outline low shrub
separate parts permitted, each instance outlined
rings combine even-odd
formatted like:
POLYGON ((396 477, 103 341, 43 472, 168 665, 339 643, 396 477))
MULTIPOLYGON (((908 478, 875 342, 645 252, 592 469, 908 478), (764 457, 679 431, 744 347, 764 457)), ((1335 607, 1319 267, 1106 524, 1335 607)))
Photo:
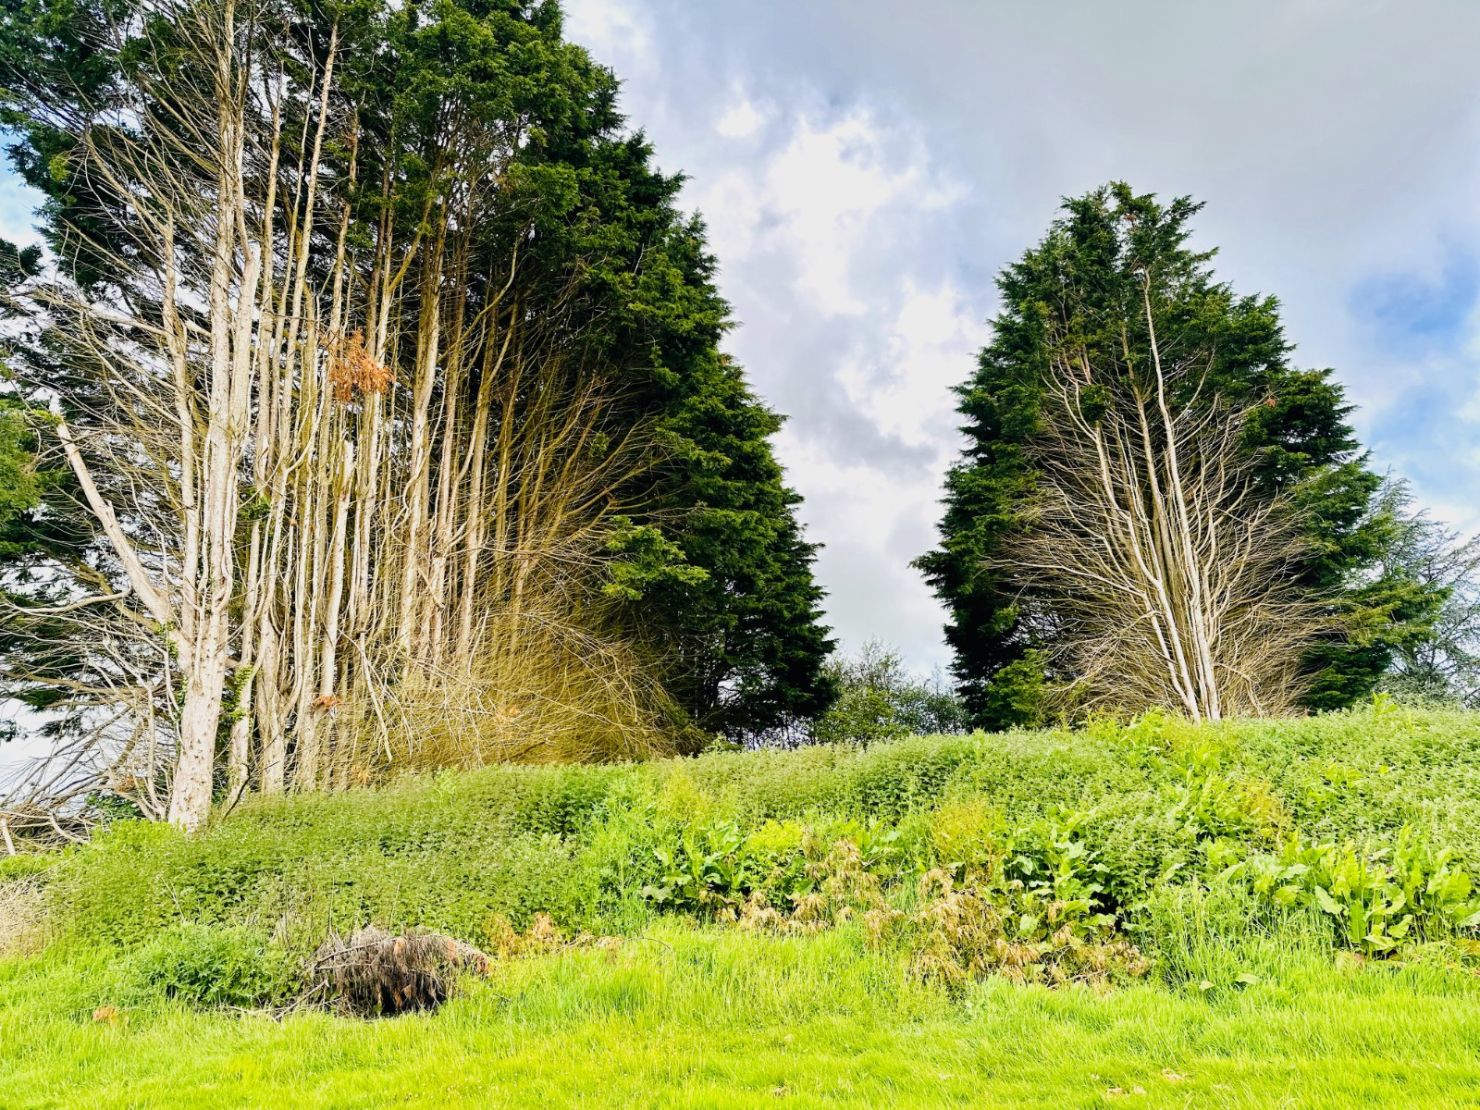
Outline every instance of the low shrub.
POLYGON ((1144 974, 1150 964, 1138 949, 1118 931, 1114 916, 1096 911, 1092 897, 1061 899, 1048 886, 1030 887, 1018 878, 993 883, 988 877, 973 875, 961 886, 945 870, 932 870, 921 878, 920 907, 910 919, 911 969, 921 978, 954 989, 993 973, 1011 980, 1059 985, 1074 982, 1103 985, 1117 978, 1132 978, 1144 974))
POLYGON ((989 869, 1000 864, 1002 819, 982 798, 948 800, 931 815, 928 829, 929 865, 943 869, 958 877, 963 877, 968 870, 989 869))
POLYGON ((62 852, 35 852, 10 855, 0 855, 0 883, 44 876, 57 864, 67 857, 62 852))
POLYGON ((869 866, 858 846, 851 840, 840 838, 824 849, 822 841, 809 834, 803 843, 801 872, 782 900, 777 891, 763 887, 753 891, 739 906, 728 907, 718 915, 720 920, 734 922, 747 930, 801 933, 813 933, 863 917, 873 935, 881 936, 886 925, 899 916, 885 897, 882 879, 869 866))
POLYGON ((1312 844, 1292 835, 1276 853, 1254 855, 1230 864, 1224 874, 1228 878, 1245 877, 1256 895, 1277 906, 1307 905, 1333 920, 1340 943, 1369 956, 1390 954, 1407 944, 1480 930, 1480 902, 1469 874, 1457 864, 1453 849, 1432 849, 1426 838, 1405 825, 1392 844, 1312 844))
POLYGON ((371 921, 396 930, 424 925, 472 939, 491 910, 502 912, 523 926, 541 911, 578 924, 594 912, 599 876, 576 864, 578 842, 553 835, 523 833, 499 837, 460 833, 449 840, 400 841, 393 849, 382 842, 373 826, 358 840, 336 831, 335 836, 269 834, 248 824, 232 837, 222 827, 196 837, 185 837, 166 827, 128 821, 98 839, 50 883, 54 901, 74 936, 89 943, 134 945, 175 921, 249 925, 269 931, 283 920, 311 922, 319 935, 306 941, 312 948, 328 927, 347 932, 371 921))
POLYGON ((601 767, 502 767, 417 778, 345 794, 252 801, 191 838, 142 821, 119 821, 92 843, 33 863, 0 862, 0 874, 39 869, 51 919, 64 937, 100 949, 143 950, 180 924, 248 932, 300 957, 311 953, 332 927, 344 935, 371 923, 394 934, 425 928, 495 951, 507 927, 524 933, 543 915, 573 936, 636 932, 663 913, 789 933, 860 920, 868 933, 915 944, 931 934, 922 910, 975 922, 966 933, 1032 949, 981 957, 973 941, 932 951, 970 976, 1007 958, 1045 980, 1111 977, 1186 941, 1170 925, 1169 897, 1204 898, 1197 912, 1211 913, 1238 890, 1258 928, 1282 929, 1314 919, 1342 945, 1375 956, 1476 929, 1473 881, 1480 862, 1480 714, 1389 709, 1290 721, 1242 721, 1196 726, 1159 714, 1130 723, 1097 720, 1084 730, 906 739, 869 746, 713 753, 690 759, 601 767))
POLYGON ((900 827, 886 822, 845 819, 811 823, 769 821, 747 835, 734 821, 714 822, 681 828, 668 840, 652 848, 659 869, 655 879, 641 891, 657 910, 695 914, 707 918, 734 919, 743 906, 801 905, 809 897, 822 894, 841 868, 867 873, 875 884, 899 875, 903 853, 900 827))
POLYGON ((287 953, 265 941, 261 933, 242 927, 218 927, 183 922, 168 928, 124 958, 118 968, 115 990, 107 1001, 127 1006, 176 1001, 203 1008, 229 1007, 256 1008, 285 1002, 300 986, 301 969, 287 953))

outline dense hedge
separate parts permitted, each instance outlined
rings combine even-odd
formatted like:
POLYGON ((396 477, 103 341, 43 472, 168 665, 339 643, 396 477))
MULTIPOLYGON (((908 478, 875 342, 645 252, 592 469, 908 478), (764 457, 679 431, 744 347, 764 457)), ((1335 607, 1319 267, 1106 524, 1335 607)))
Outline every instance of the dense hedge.
POLYGON ((481 943, 509 924, 522 929, 540 912, 570 931, 629 932, 658 912, 712 913, 763 887, 773 896, 795 892, 808 838, 856 843, 893 903, 908 908, 921 874, 943 866, 962 875, 978 842, 1025 867, 1069 867, 1093 904, 1132 932, 1156 918, 1149 908, 1167 885, 1196 889, 1245 868, 1247 885, 1279 903, 1330 895, 1313 876, 1337 869, 1344 849, 1362 866, 1420 846, 1422 876, 1454 893, 1480 864, 1480 714, 1413 711, 1381 703, 1367 710, 1294 721, 1253 721, 1198 727, 1159 717, 1077 731, 909 739, 875 746, 710 754, 694 759, 605 767, 496 767, 473 773, 408 779, 382 789, 247 803, 194 839, 138 821, 121 823, 43 872, 62 940, 132 947, 181 922, 251 929, 292 949, 314 945, 329 928, 428 926, 481 943))

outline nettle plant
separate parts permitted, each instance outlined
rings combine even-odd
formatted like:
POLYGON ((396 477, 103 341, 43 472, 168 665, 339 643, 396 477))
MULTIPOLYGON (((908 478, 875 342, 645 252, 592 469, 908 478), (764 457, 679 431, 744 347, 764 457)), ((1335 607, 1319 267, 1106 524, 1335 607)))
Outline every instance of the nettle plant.
POLYGON ((1265 783, 1230 778, 1209 765, 1201 763, 1185 771, 1170 813, 1195 840, 1229 839, 1256 842, 1272 842, 1279 830, 1288 825, 1288 819, 1278 798, 1265 783))

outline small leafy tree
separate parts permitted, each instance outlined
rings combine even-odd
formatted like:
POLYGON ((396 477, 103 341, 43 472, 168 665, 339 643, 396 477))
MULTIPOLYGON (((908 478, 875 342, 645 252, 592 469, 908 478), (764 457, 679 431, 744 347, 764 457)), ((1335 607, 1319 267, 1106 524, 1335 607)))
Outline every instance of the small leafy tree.
POLYGON ((838 689, 837 699, 829 710, 818 718, 813 731, 815 741, 827 743, 855 742, 865 743, 917 734, 955 733, 966 730, 965 706, 939 673, 926 680, 910 674, 898 652, 877 641, 868 641, 855 657, 831 659, 827 667, 828 676, 838 689))
POLYGON ((1480 535, 1465 539, 1457 531, 1413 509, 1410 488, 1406 482, 1390 480, 1381 493, 1377 510, 1386 517, 1394 534, 1385 563, 1386 577, 1407 579, 1416 590, 1442 598, 1427 635, 1399 648, 1381 686, 1385 692, 1410 700, 1456 704, 1480 709, 1480 535))

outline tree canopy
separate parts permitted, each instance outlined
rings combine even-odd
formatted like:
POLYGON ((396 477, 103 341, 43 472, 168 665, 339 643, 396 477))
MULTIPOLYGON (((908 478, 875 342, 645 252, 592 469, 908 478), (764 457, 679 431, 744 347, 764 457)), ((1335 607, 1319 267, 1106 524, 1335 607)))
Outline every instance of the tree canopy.
POLYGON ((0 63, 13 165, 46 199, 40 214, 51 258, 10 280, 6 309, 19 319, 0 452, 10 482, 0 523, 80 522, 64 551, 32 534, 2 552, 23 616, 6 642, 6 689, 61 711, 97 746, 99 720, 111 720, 113 749, 137 754, 141 730, 178 754, 179 766, 122 776, 147 812, 163 775, 177 809, 185 777, 193 778, 192 824, 212 790, 348 784, 381 758, 391 703, 423 705, 401 723, 408 751, 430 758, 486 759, 493 732, 527 755, 531 736, 589 734, 587 753, 628 754, 616 735, 640 726, 669 747, 764 733, 820 712, 832 697, 813 556, 769 440, 780 424, 720 347, 730 323, 700 223, 679 209, 680 176, 660 173, 647 140, 619 114, 617 78, 564 38, 558 4, 495 0, 299 2, 295 0, 24 0, 0 16, 0 63), (71 613, 70 675, 37 673, 35 651, 71 613), (453 698, 484 715, 439 749, 453 698), (38 694, 51 678, 71 693, 38 694))
POLYGON ((916 562, 948 609, 947 638, 955 653, 954 672, 976 723, 1003 728, 1042 718, 1048 685, 1075 679, 1051 664, 1058 629, 1053 606, 1016 583, 1005 562, 1028 528, 1042 476, 1035 452, 1043 434, 1051 358, 1067 341, 1096 365, 1130 368, 1150 363, 1153 350, 1140 300, 1149 280, 1162 335, 1177 337, 1168 359, 1200 359, 1198 374, 1184 377, 1175 406, 1226 404, 1247 412, 1238 444, 1260 491, 1289 501, 1303 522, 1303 555, 1289 573, 1307 599, 1325 609, 1331 630, 1309 646, 1302 661, 1305 706, 1314 710, 1343 706, 1371 692, 1401 646, 1424 636, 1440 599, 1410 577, 1385 569, 1382 559, 1395 522, 1374 499, 1382 480, 1371 468, 1348 420, 1351 409, 1331 371, 1297 368, 1273 297, 1237 293, 1212 271, 1213 251, 1191 247, 1192 221, 1200 206, 1186 197, 1165 203, 1117 183, 1068 200, 1042 241, 1002 271, 998 281, 1002 306, 974 373, 957 391, 967 446, 947 475, 940 546, 916 562))

